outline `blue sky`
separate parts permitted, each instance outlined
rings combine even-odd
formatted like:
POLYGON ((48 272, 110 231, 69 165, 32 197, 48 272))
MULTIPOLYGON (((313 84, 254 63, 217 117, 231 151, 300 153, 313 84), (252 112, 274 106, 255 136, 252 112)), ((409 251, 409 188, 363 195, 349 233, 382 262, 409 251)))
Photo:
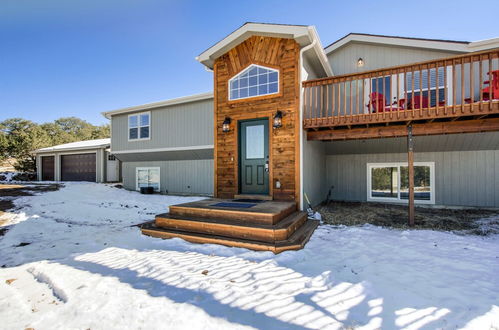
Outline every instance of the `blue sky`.
POLYGON ((212 76, 193 58, 247 21, 315 25, 325 46, 351 32, 475 41, 499 36, 497 21, 499 0, 469 1, 330 1, 236 1, 100 0, 0 0, 0 120, 13 117, 21 117, 42 123, 66 116, 77 116, 95 124, 101 124, 106 122, 99 112, 212 90, 212 76))

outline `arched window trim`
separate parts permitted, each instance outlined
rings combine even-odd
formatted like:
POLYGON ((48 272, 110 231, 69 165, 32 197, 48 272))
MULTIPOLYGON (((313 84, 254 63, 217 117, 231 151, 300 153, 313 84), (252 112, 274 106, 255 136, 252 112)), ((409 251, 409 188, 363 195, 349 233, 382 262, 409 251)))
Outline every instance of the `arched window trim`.
MULTIPOLYGON (((277 94, 280 92, 280 77, 279 70, 274 68, 264 66, 256 64, 250 64, 233 77, 228 81, 228 97, 229 101, 245 99, 265 96, 277 94), (277 77, 276 81, 269 82, 268 79, 266 83, 260 84, 258 80, 257 85, 251 85, 251 87, 256 87, 257 91, 256 95, 251 95, 249 90, 250 86, 248 82, 248 87, 242 87, 248 90, 247 96, 243 96, 233 97, 232 92, 231 83, 240 77, 253 68, 254 67, 263 69, 268 70, 273 73, 277 73, 277 77), (266 92, 260 94, 260 86, 264 86, 265 84, 268 88, 266 92), (269 90, 271 84, 273 88, 277 88, 271 92, 269 90)), ((237 90, 241 90, 240 86, 237 90)))

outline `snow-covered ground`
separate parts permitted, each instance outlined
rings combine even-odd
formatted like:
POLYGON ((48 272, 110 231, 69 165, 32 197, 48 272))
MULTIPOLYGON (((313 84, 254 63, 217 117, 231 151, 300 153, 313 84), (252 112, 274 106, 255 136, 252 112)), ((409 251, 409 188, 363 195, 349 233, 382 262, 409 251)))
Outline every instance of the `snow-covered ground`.
POLYGON ((285 252, 276 256, 271 253, 209 245, 190 244, 179 239, 163 240, 142 236, 135 224, 152 219, 154 214, 166 211, 168 205, 195 200, 197 198, 142 195, 105 185, 88 183, 69 183, 61 190, 15 200, 16 208, 6 221, 15 223, 0 241, 0 278, 0 328, 5 329, 177 329, 224 329, 255 328, 270 329, 321 328, 396 329, 439 328, 498 329, 499 322, 499 236, 479 237, 432 231, 413 230, 409 231, 391 230, 372 226, 352 227, 320 226, 304 250, 293 252, 285 252))

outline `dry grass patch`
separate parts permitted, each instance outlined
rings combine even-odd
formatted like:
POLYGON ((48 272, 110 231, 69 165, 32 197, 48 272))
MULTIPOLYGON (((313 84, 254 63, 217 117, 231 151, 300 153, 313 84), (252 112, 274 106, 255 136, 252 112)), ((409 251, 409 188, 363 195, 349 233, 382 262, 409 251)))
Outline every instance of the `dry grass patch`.
POLYGON ((376 203, 346 202, 332 202, 327 205, 322 205, 317 209, 322 216, 324 223, 335 225, 344 225, 351 226, 367 224, 388 227, 406 229, 426 229, 448 231, 458 231, 466 233, 483 235, 499 233, 499 210, 469 209, 432 208, 428 207, 416 207, 415 216, 415 227, 408 227, 408 215, 407 206, 376 203))

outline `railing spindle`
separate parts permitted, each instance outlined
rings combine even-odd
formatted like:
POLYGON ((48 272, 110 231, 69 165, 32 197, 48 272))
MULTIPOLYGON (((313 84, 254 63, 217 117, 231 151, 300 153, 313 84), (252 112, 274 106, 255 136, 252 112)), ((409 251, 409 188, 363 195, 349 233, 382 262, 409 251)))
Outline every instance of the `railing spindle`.
POLYGON ((448 79, 446 62, 444 60, 444 114, 447 115, 448 93, 448 79))
POLYGON ((436 114, 438 117, 439 111, 439 91, 440 87, 439 82, 439 69, 438 62, 435 69, 435 87, 436 99, 435 97, 436 103, 435 105, 436 109, 436 114))
POLYGON ((472 112, 474 112, 474 108, 473 105, 475 100, 474 91, 474 64, 473 57, 471 57, 470 60, 470 97, 471 101, 470 110, 472 112))
POLYGON ((350 80, 349 83, 349 98, 350 102, 348 103, 350 103, 349 110, 350 114, 349 112, 350 118, 349 118, 351 121, 352 112, 352 108, 353 104, 352 99, 352 80, 350 80))
POLYGON ((412 85, 411 98, 412 118, 414 118, 415 112, 415 106, 414 102, 415 98, 414 92, 415 78, 415 74, 414 67, 411 67, 411 81, 412 85))
POLYGON ((343 113, 343 122, 346 122, 346 115, 347 111, 346 106, 346 81, 343 81, 343 113))
POLYGON ((465 72, 464 67, 465 65, 464 60, 465 59, 461 58, 461 113, 464 113, 465 94, 464 78, 465 72))
POLYGON ((359 122, 360 118, 359 118, 360 113, 359 108, 360 110, 360 90, 359 86, 360 80, 356 79, 358 80, 355 80, 355 90, 357 93, 357 99, 355 103, 355 111, 357 114, 357 122, 359 122))
POLYGON ((483 110, 482 104, 483 100, 483 94, 482 90, 483 80, 483 60, 481 54, 479 57, 479 101, 480 99, 479 107, 479 111, 482 112, 483 110))
POLYGON ((419 65, 419 97, 420 101, 419 106, 419 112, 421 117, 422 117, 423 111, 423 92, 422 83, 423 79, 422 72, 422 67, 423 66, 419 65))
POLYGON ((456 71, 455 62, 453 59, 452 63, 452 67, 453 83, 453 101, 452 106, 453 104, 452 113, 455 114, 456 112, 456 94, 457 86, 456 71))
MULTIPOLYGON (((405 111, 408 111, 408 106, 407 89, 407 68, 404 68, 404 73, 403 71, 404 77, 404 107, 405 111)), ((406 119, 408 117, 406 116, 407 112, 404 112, 405 116, 406 119)))
POLYGON ((336 93, 336 87, 335 89, 336 84, 331 84, 331 116, 333 116, 333 124, 336 120, 336 116, 337 118, 338 116, 334 114, 335 104, 334 94, 336 93))
MULTIPOLYGON (((488 55, 489 61, 488 69, 489 81, 489 93, 488 98, 490 104, 495 96, 493 92, 493 79, 492 72, 493 68, 492 63, 492 54, 490 54, 488 55)), ((491 104, 489 106, 489 111, 492 111, 492 107, 491 104)))
POLYGON ((399 97, 400 89, 400 81, 399 75, 400 75, 398 70, 397 69, 396 75, 397 89, 396 100, 397 118, 398 120, 400 117, 399 97))

